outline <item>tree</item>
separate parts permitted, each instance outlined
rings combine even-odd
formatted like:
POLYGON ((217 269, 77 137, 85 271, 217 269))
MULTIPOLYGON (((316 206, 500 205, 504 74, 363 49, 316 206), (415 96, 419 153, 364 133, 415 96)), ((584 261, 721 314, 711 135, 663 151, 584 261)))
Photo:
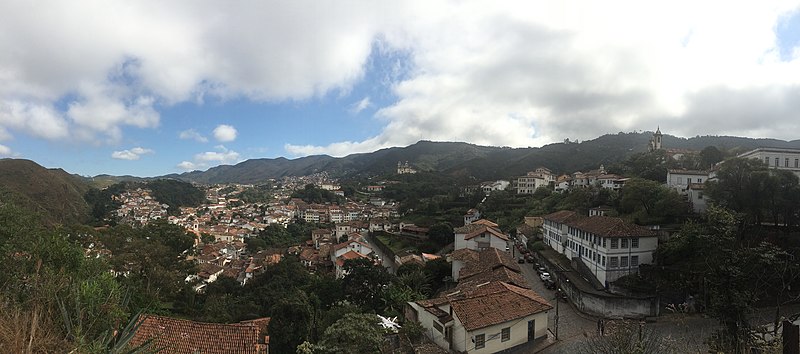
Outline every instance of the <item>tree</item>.
POLYGON ((454 236, 452 227, 446 223, 438 223, 431 226, 428 233, 429 239, 434 242, 437 246, 441 247, 450 243, 454 241, 454 236))
POLYGON ((311 328, 312 312, 307 295, 303 292, 298 290, 279 300, 271 309, 271 319, 269 324, 270 344, 270 350, 279 353, 290 353, 295 351, 298 345, 302 343, 308 339, 311 328))
POLYGON ((335 354, 369 354, 381 352, 381 345, 383 341, 384 331, 379 324, 379 320, 375 314, 353 314, 351 313, 346 315, 331 326, 327 328, 320 342, 320 350, 315 352, 335 354))
POLYGON ((701 166, 698 166, 702 169, 706 169, 710 168, 717 163, 724 159, 724 153, 718 149, 714 146, 706 146, 700 153, 700 162, 701 166))
POLYGON ((342 281, 345 297, 347 300, 360 306, 366 310, 376 312, 383 309, 383 302, 382 295, 385 289, 389 286, 392 280, 391 274, 387 273, 385 269, 374 265, 370 259, 359 258, 358 259, 346 260, 344 266, 345 276, 342 281))
POLYGON ((644 179, 634 178, 627 182, 620 192, 621 196, 620 201, 620 211, 631 214, 639 211, 643 212, 645 217, 649 218, 655 218, 661 221, 672 219, 684 214, 688 208, 676 191, 657 182, 644 179))

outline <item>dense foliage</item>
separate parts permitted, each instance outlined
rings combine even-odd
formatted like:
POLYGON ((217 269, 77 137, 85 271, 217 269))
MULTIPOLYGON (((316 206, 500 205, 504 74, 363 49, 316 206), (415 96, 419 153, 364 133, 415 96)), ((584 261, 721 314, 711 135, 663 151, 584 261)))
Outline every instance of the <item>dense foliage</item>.
POLYGON ((333 193, 333 192, 319 188, 312 184, 307 184, 304 188, 294 191, 291 196, 293 198, 299 198, 308 203, 337 203, 341 204, 344 202, 344 198, 333 193))
POLYGON ((148 182, 145 186, 152 190, 153 197, 157 200, 169 206, 168 211, 169 215, 179 215, 179 207, 195 207, 205 202, 205 195, 203 191, 190 183, 176 180, 166 179, 161 179, 148 182))

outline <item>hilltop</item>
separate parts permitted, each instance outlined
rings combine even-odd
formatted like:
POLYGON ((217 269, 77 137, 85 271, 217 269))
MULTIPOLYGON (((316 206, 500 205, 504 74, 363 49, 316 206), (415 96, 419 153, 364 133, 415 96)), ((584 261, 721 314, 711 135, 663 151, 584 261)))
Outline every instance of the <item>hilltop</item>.
MULTIPOLYGON (((422 141, 406 147, 387 148, 368 153, 354 154, 339 158, 323 155, 310 156, 293 159, 280 158, 268 159, 251 159, 235 165, 221 165, 207 170, 168 175, 162 177, 202 183, 258 183, 268 179, 289 176, 301 176, 324 171, 335 177, 373 177, 393 174, 399 161, 407 161, 417 170, 435 172, 456 177, 472 177, 479 180, 487 180, 521 175, 535 167, 544 166, 558 173, 566 173, 597 168, 600 164, 610 165, 623 160, 634 153, 645 151, 652 132, 608 134, 588 141, 555 143, 536 148, 516 148, 484 146, 460 142, 440 142, 422 141)), ((686 138, 665 135, 663 139, 665 148, 700 150, 708 146, 715 146, 725 151, 740 152, 763 146, 800 148, 800 140, 789 141, 722 136, 701 136, 686 138)))
POLYGON ((83 198, 84 194, 90 187, 79 178, 60 169, 47 169, 30 160, 18 159, 0 159, 0 201, 6 203, 10 202, 28 210, 40 213, 45 222, 53 224, 66 224, 87 221, 89 213, 89 207, 83 198))

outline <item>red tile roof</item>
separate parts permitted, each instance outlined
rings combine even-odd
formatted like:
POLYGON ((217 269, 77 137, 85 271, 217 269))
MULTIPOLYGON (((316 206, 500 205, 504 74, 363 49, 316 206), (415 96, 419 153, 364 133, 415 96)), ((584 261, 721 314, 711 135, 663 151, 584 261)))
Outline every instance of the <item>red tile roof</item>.
POLYGON ((201 353, 205 354, 242 353, 268 353, 268 336, 265 336, 269 318, 264 318, 233 324, 205 323, 147 314, 140 317, 140 324, 129 344, 134 347, 142 344, 148 340, 153 339, 152 348, 162 353, 188 354, 201 353))

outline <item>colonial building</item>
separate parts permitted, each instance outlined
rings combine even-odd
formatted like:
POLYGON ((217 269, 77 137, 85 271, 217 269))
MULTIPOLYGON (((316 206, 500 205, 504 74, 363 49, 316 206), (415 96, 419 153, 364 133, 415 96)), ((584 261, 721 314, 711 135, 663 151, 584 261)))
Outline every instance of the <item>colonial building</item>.
POLYGON ((548 301, 530 289, 518 266, 507 253, 490 247, 480 252, 468 249, 463 249, 452 252, 455 259, 459 252, 466 264, 461 270, 459 283, 453 291, 433 299, 409 302, 405 310, 405 317, 410 320, 419 321, 425 329, 425 335, 442 348, 459 353, 493 353, 502 352, 525 343, 544 339, 547 335, 548 313, 553 308, 548 301))
POLYGON ((548 187, 551 182, 555 182, 555 177, 549 169, 543 167, 539 167, 534 171, 529 172, 524 176, 518 177, 514 182, 514 187, 517 194, 533 194, 538 187, 548 187))
POLYGON ((658 244, 657 234, 646 228, 626 222, 619 218, 603 216, 596 216, 590 217, 579 215, 571 211, 560 211, 544 216, 544 242, 558 252, 563 254, 569 259, 583 263, 600 284, 607 285, 625 275, 638 273, 639 265, 653 263, 653 253, 656 249, 658 244))
POLYGON ((658 127, 656 132, 655 132, 651 138, 649 143, 648 150, 651 152, 662 149, 662 141, 663 135, 660 131, 660 127, 658 127))
POLYGON ((745 153, 738 155, 739 158, 750 158, 762 161, 768 166, 773 169, 789 171, 794 173, 800 177, 800 149, 782 148, 765 148, 758 148, 745 153))
POLYGON ((667 186, 674 189, 681 194, 685 194, 687 189, 690 184, 695 183, 704 184, 709 178, 709 171, 685 170, 677 170, 673 169, 668 171, 667 176, 667 186))

